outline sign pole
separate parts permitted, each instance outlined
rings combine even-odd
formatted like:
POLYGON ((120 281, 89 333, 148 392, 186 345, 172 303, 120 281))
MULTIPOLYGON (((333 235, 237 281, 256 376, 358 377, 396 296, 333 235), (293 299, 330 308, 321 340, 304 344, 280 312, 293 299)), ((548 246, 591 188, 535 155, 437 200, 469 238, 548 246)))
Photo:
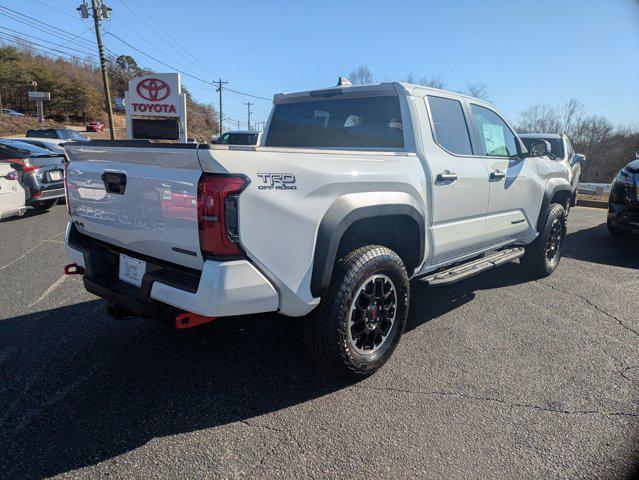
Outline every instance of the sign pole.
POLYGON ((43 102, 42 100, 38 100, 36 101, 38 116, 38 120, 40 124, 44 124, 44 119, 43 102))

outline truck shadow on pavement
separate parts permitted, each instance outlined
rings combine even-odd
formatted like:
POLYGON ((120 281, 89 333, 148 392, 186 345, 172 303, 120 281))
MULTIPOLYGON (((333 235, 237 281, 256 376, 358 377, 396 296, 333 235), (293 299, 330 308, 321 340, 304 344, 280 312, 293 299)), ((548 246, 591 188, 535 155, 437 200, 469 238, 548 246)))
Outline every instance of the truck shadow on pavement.
MULTIPOLYGON (((0 478, 41 478, 96 464, 133 450, 158 437, 194 431, 241 421, 246 422, 255 417, 319 398, 346 386, 325 378, 308 359, 302 346, 300 320, 276 315, 260 315, 223 319, 191 331, 177 332, 157 322, 140 320, 118 321, 105 317, 103 301, 95 300, 0 321, 0 443, 2 447, 0 478)), ((500 273, 492 272, 445 289, 429 289, 415 281, 407 332, 471 300, 475 290, 528 281, 516 265, 505 265, 500 273)))
POLYGON ((626 268, 632 268, 639 269, 639 234, 636 233, 628 237, 614 237, 608 232, 605 222, 596 226, 574 231, 568 230, 563 257, 587 262, 626 268))

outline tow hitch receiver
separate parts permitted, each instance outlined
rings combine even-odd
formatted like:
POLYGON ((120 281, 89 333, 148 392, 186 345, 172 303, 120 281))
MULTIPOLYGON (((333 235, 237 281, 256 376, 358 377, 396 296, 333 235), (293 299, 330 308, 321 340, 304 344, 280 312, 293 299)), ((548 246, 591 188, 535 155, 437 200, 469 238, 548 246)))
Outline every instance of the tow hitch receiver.
POLYGON ((84 274, 84 269, 78 265, 74 263, 70 264, 69 264, 64 267, 64 273, 67 275, 74 275, 78 274, 80 275, 84 274))
POLYGON ((191 328, 202 324, 210 322, 216 319, 217 317, 204 316, 189 312, 178 314, 175 319, 175 324, 176 328, 181 329, 191 328))

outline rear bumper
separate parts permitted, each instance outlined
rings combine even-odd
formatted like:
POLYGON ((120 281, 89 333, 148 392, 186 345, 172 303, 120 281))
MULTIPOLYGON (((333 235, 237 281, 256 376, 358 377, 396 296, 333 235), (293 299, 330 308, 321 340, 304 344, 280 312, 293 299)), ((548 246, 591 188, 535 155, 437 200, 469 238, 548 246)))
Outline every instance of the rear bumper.
POLYGON ((78 235, 71 223, 67 229, 67 250, 70 260, 85 269, 84 284, 87 290, 136 315, 145 318, 156 318, 166 305, 185 311, 211 317, 217 317, 276 311, 278 307, 278 294, 270 282, 248 260, 218 261, 206 260, 201 272, 147 258, 131 252, 124 252, 130 255, 147 261, 147 270, 139 288, 118 280, 119 249, 87 237, 78 235))
POLYGON ((0 212, 0 219, 11 218, 9 217, 18 216, 22 216, 26 211, 26 206, 22 205, 23 206, 9 207, 11 208, 1 209, 0 212))
POLYGON ((50 189, 42 190, 40 195, 36 197, 32 197, 29 201, 30 204, 53 199, 64 198, 64 188, 54 188, 50 189))

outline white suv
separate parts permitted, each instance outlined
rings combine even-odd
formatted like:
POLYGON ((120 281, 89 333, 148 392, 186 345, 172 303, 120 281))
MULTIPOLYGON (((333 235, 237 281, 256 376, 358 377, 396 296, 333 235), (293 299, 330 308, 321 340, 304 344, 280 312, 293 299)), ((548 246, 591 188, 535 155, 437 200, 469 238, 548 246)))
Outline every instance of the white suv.
POLYGON ((337 375, 358 378, 372 373, 390 357, 400 339, 407 317, 411 277, 443 286, 517 258, 534 275, 552 274, 560 259, 566 229, 564 208, 572 193, 565 166, 546 157, 550 146, 543 139, 526 147, 493 106, 466 96, 411 84, 387 83, 374 86, 346 87, 277 95, 261 146, 158 144, 136 141, 96 141, 64 145, 69 158, 67 191, 70 214, 67 233, 68 252, 72 260, 66 271, 84 274, 86 289, 105 298, 113 316, 170 317, 180 329, 223 316, 275 311, 305 319, 309 352, 325 369, 337 375))

